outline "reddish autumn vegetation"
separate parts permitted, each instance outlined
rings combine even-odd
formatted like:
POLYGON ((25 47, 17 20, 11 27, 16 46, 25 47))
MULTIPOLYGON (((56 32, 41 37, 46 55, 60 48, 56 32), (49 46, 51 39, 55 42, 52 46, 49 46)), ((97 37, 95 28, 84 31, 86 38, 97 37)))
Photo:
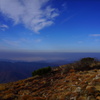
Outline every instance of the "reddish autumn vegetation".
POLYGON ((33 77, 27 78, 29 79, 22 80, 15 82, 3 84, 0 84, 0 100, 100 100, 100 62, 94 61, 96 60, 89 58, 87 58, 82 60, 82 59, 78 62, 61 66, 54 68, 49 72, 45 74, 41 75, 37 75, 33 77), (85 65, 88 67, 87 69, 85 66, 85 65), (99 67, 94 67, 97 66, 99 67), (88 60, 90 61, 87 61, 88 60), (88 62, 85 62, 86 61, 88 62))

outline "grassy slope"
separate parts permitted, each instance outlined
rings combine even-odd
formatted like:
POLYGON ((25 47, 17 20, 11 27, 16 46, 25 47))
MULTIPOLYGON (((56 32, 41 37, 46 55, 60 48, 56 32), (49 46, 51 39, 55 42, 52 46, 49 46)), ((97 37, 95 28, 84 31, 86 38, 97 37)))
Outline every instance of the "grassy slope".
MULTIPOLYGON (((29 79, 22 80, 15 82, 5 84, 1 84, 0 87, 0 100, 72 100, 72 98, 76 98, 76 100, 87 100, 87 98, 89 98, 88 100, 100 100, 100 69, 95 69, 95 68, 91 70, 83 71, 76 71, 73 69, 71 69, 67 71, 66 69, 68 66, 73 67, 72 65, 65 65, 58 67, 52 70, 53 71, 43 76, 38 76, 27 78, 29 79)), ((74 63, 73 65, 75 65, 74 63)))

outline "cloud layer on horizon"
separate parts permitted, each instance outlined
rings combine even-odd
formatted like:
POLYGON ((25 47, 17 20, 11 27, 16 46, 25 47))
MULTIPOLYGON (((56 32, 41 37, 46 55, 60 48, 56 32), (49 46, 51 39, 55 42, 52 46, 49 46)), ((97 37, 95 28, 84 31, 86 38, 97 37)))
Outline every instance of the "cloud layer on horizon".
POLYGON ((16 60, 21 61, 62 61, 60 62, 64 61, 68 62, 66 61, 76 61, 82 59, 80 58, 89 57, 98 58, 96 59, 100 60, 100 55, 99 57, 100 53, 90 53, 86 52, 88 53, 82 52, 84 53, 78 52, 80 53, 76 52, 78 53, 71 52, 73 53, 69 52, 70 53, 66 52, 38 52, 34 51, 36 52, 31 51, 33 52, 25 51, 3 51, 5 50, 1 51, 0 49, 0 60, 14 60, 18 61, 16 60))
POLYGON ((15 25, 21 23, 22 25, 23 23, 25 27, 32 30, 37 33, 42 29, 53 24, 54 22, 54 18, 58 16, 59 15, 59 11, 55 8, 51 7, 51 5, 48 5, 49 0, 19 0, 21 1, 17 0, 0 0, 0 12, 7 17, 13 20, 15 25))
POLYGON ((34 52, 20 51, 1 51, 0 49, 0 60, 3 59, 11 60, 26 61, 55 61, 64 60, 64 61, 69 58, 66 56, 65 57, 65 53, 61 53, 49 52, 34 52))

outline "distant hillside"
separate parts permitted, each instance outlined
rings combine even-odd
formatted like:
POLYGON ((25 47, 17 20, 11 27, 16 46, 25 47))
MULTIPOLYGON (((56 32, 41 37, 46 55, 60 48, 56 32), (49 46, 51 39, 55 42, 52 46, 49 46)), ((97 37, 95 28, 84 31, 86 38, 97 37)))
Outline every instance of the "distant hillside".
POLYGON ((39 75, 22 80, 5 84, 0 84, 0 96, 1 100, 100 100, 100 62, 96 61, 95 60, 90 58, 85 58, 87 59, 82 59, 79 61, 72 64, 69 64, 53 68, 52 69, 51 71, 43 75, 39 75))
POLYGON ((0 77, 1 75, 0 79, 0 83, 4 83, 16 81, 27 78, 32 76, 31 72, 32 74, 32 70, 33 71, 43 67, 52 66, 52 67, 57 66, 58 66, 58 65, 54 63, 40 62, 14 62, 4 61, 0 61, 0 77))

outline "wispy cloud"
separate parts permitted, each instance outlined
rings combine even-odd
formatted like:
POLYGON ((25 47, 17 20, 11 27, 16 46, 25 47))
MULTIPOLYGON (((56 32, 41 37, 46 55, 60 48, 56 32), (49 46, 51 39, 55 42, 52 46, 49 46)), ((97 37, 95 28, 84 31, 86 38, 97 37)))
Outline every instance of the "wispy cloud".
POLYGON ((66 9, 68 8, 66 7, 68 7, 66 2, 65 1, 62 5, 63 8, 66 9))
MULTIPOLYGON (((53 24, 54 22, 54 18, 58 16, 59 15, 59 11, 55 8, 51 7, 51 5, 47 5, 47 2, 48 4, 49 0, 0 0, 0 12, 4 14, 7 17, 13 20, 15 25, 21 23, 25 25, 25 27, 26 27, 32 30, 37 33, 42 29, 53 24)), ((6 25, 5 27, 7 28, 6 25)))
POLYGON ((42 41, 43 40, 39 38, 37 39, 32 39, 26 38, 22 38, 17 41, 20 41, 22 43, 30 43, 28 44, 33 43, 38 43, 42 41))
POLYGON ((37 38, 39 39, 33 39, 25 38, 21 38, 19 39, 14 40, 10 39, 2 39, 2 41, 3 45, 7 44, 9 46, 7 47, 15 48, 19 48, 17 47, 22 48, 23 48, 23 45, 28 45, 26 46, 39 43, 43 40, 41 39, 37 38))
POLYGON ((99 37, 100 35, 100 34, 91 34, 88 36, 99 37))
POLYGON ((62 21, 62 24, 68 21, 74 17, 76 15, 71 15, 73 16, 70 16, 66 18, 62 21))
POLYGON ((9 26, 4 24, 1 24, 0 27, 0 29, 4 31, 9 28, 9 26))
POLYGON ((36 39, 35 42, 38 43, 42 41, 42 39, 36 39))
POLYGON ((9 45, 14 46, 18 46, 20 42, 19 41, 15 41, 14 39, 14 41, 12 40, 2 39, 3 42, 9 45))
POLYGON ((95 42, 100 42, 100 39, 95 39, 95 42))
POLYGON ((7 28, 8 30, 9 27, 7 25, 3 24, 1 25, 0 26, 2 28, 7 28))
POLYGON ((83 41, 78 41, 78 45, 79 44, 83 43, 83 41))

